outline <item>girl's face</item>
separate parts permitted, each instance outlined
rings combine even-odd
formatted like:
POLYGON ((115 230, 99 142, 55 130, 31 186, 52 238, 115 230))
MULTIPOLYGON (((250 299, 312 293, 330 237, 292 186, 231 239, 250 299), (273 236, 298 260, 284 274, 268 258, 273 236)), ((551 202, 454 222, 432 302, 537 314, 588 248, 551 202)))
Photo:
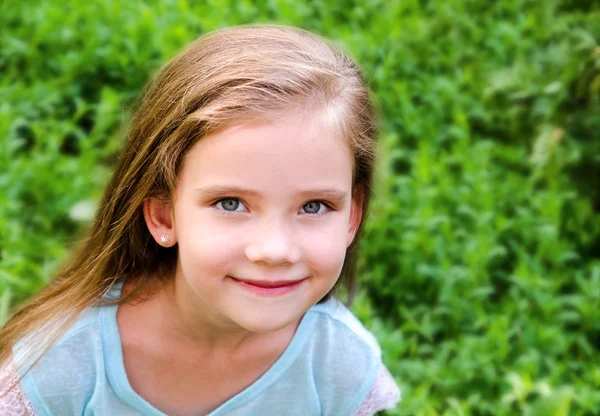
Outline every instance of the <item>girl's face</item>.
POLYGON ((329 292, 339 277, 347 247, 351 243, 360 220, 360 203, 352 199, 353 157, 346 144, 322 124, 291 116, 271 123, 233 127, 200 140, 186 155, 174 201, 172 233, 178 244, 179 255, 176 276, 176 286, 185 288, 187 305, 229 327, 256 332, 268 332, 280 329, 295 322, 313 305, 329 292))

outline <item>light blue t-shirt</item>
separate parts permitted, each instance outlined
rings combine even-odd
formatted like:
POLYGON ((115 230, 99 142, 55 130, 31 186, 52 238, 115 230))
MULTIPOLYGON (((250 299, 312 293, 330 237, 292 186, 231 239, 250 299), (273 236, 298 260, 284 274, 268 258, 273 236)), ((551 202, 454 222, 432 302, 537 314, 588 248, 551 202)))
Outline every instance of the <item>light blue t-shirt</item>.
MULTIPOLYGON (((377 342, 346 307, 333 298, 308 310, 302 319, 289 345, 275 363, 253 384, 218 407, 209 415, 349 415, 358 408, 375 382, 381 365, 381 352, 377 342)), ((55 345, 26 376, 21 383, 24 392, 39 416, 101 416, 108 415, 131 416, 136 415, 165 416, 132 389, 128 381, 123 361, 121 341, 117 324, 117 305, 91 308, 85 311, 55 345)), ((22 371, 24 363, 19 363, 15 354, 15 360, 22 371)))

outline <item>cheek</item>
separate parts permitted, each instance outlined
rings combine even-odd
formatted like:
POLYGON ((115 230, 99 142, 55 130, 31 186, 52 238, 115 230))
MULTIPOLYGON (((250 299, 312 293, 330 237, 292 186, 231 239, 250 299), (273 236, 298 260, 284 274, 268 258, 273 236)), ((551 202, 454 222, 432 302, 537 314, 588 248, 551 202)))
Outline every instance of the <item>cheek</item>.
POLYGON ((197 212, 191 215, 180 217, 185 219, 176 222, 176 229, 179 248, 179 256, 183 269, 195 273, 201 272, 209 274, 213 272, 220 274, 235 260, 235 256, 241 251, 239 246, 241 239, 236 237, 233 228, 227 231, 213 218, 209 217, 215 213, 204 213, 200 214, 197 212))
POLYGON ((184 237, 179 240, 179 252, 182 263, 186 263, 192 265, 197 268, 201 267, 203 271, 207 271, 211 269, 217 269, 222 267, 229 263, 233 253, 236 251, 232 244, 231 240, 226 240, 216 235, 211 236, 204 233, 191 235, 190 231, 186 230, 184 237))
POLYGON ((304 254, 311 267, 326 275, 337 275, 341 270, 346 252, 346 245, 347 231, 345 227, 339 225, 328 229, 324 229, 319 232, 314 232, 303 237, 304 254))

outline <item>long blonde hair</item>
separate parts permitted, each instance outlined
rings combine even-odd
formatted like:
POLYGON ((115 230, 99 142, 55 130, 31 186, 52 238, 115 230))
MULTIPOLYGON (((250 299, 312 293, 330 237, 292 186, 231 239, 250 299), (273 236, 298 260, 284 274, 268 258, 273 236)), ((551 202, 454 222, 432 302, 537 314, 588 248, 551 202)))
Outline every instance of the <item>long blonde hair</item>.
POLYGON ((159 71, 141 96, 127 133, 125 146, 111 180, 106 189, 88 238, 48 286, 18 309, 0 332, 0 367, 6 362, 15 343, 27 336, 25 356, 35 363, 85 308, 106 303, 104 295, 121 277, 133 290, 115 302, 121 304, 152 293, 171 276, 177 257, 177 248, 162 248, 151 237, 144 220, 142 206, 148 197, 171 199, 185 154, 201 138, 244 119, 262 117, 299 106, 309 106, 317 114, 334 113, 342 137, 346 139, 354 156, 353 190, 363 203, 363 215, 356 238, 348 250, 338 284, 344 284, 350 300, 354 291, 356 247, 359 243, 363 220, 370 200, 376 136, 376 123, 369 92, 359 68, 344 54, 316 35, 296 28, 272 25, 234 27, 209 33, 193 42, 159 71), (37 331, 43 327, 51 330, 37 331))

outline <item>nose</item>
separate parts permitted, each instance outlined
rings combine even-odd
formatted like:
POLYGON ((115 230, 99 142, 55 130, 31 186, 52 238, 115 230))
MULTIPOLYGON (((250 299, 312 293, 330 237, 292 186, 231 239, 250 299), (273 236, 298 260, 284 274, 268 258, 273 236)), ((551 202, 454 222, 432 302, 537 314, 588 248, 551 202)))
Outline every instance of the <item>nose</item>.
POLYGON ((286 264, 294 264, 298 262, 300 258, 300 249, 294 240, 291 234, 280 222, 274 221, 265 221, 263 225, 257 229, 252 239, 246 247, 245 253, 247 258, 253 262, 262 262, 272 266, 286 264))

